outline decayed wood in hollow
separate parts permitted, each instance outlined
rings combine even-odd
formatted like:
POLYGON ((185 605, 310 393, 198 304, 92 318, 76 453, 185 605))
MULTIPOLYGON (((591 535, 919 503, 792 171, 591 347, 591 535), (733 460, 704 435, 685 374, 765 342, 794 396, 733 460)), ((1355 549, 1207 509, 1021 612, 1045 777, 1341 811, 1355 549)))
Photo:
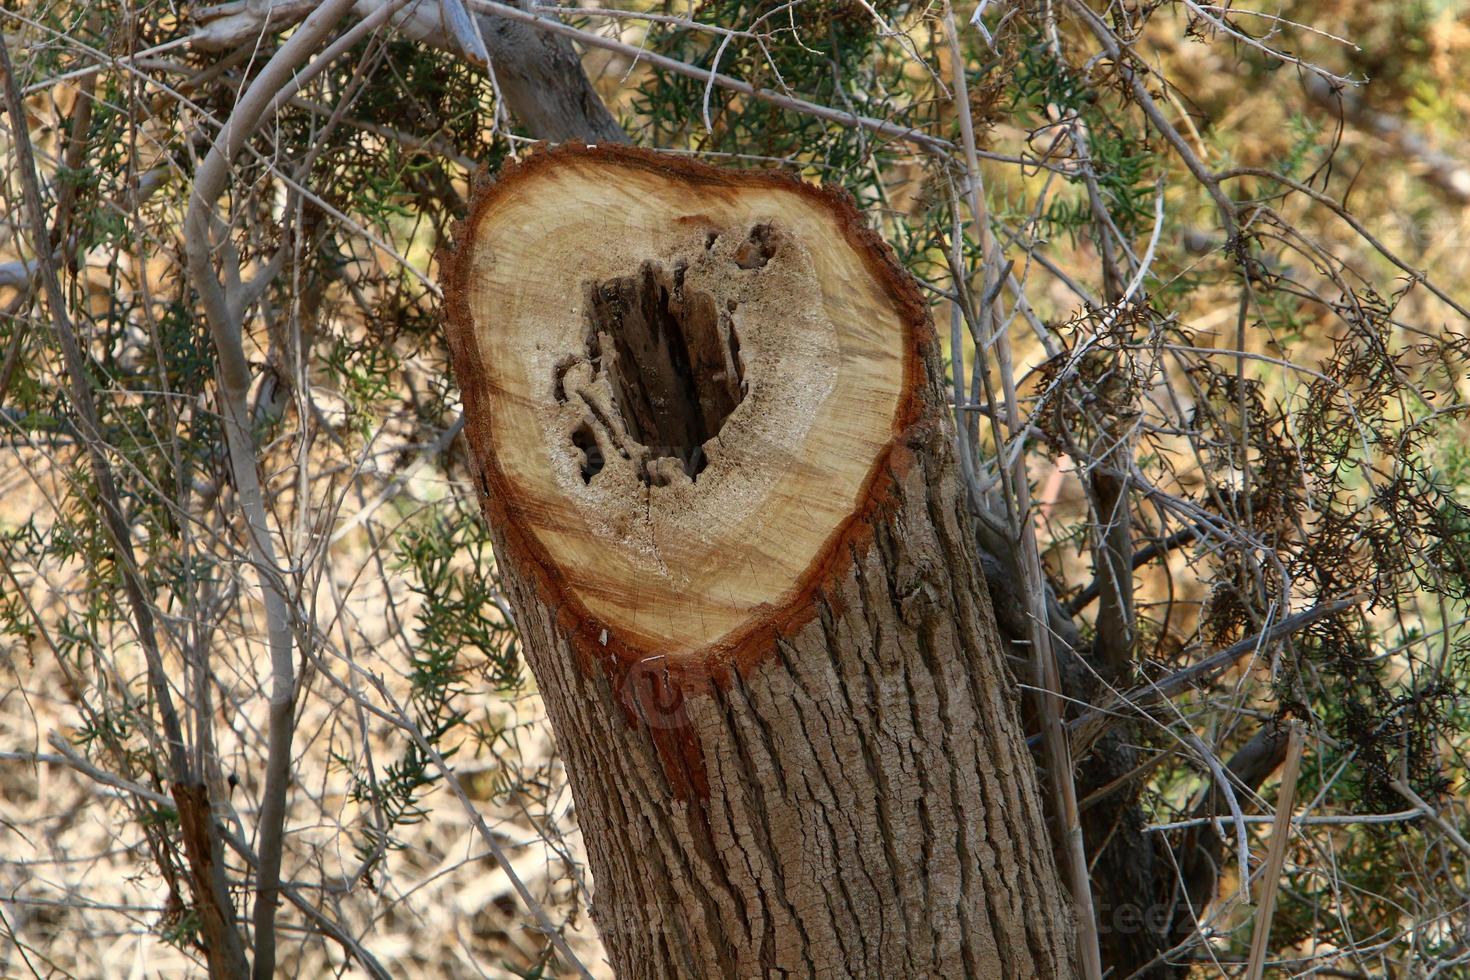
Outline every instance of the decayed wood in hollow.
POLYGON ((619 976, 1071 976, 1070 916, 1059 885, 951 453, 936 341, 920 294, 844 195, 771 174, 727 171, 625 148, 568 147, 536 153, 478 193, 452 253, 442 256, 450 345, 479 489, 525 649, 566 759, 595 879, 594 915, 619 976))

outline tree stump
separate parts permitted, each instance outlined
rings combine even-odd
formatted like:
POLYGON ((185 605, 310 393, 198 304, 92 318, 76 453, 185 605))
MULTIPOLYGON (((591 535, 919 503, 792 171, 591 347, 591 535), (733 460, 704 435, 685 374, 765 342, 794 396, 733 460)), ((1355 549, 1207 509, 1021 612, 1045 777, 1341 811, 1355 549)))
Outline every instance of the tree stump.
POLYGON ((1070 977, 1072 918, 1058 879, 952 455, 938 344, 920 292, 844 195, 771 173, 727 171, 627 148, 569 146, 534 154, 479 191, 442 267, 453 368, 463 395, 473 467, 510 602, 569 773, 595 879, 594 917, 619 977, 1070 977))

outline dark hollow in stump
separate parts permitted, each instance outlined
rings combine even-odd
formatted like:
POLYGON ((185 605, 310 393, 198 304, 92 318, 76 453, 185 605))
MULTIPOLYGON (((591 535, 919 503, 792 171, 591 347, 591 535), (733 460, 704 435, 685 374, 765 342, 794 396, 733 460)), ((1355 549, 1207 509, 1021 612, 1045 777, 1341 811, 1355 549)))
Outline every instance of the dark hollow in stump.
POLYGON ((595 880, 594 916, 619 977, 1071 977, 1071 915, 1059 883, 955 468, 936 340, 920 293, 844 195, 774 174, 728 171, 634 150, 570 146, 536 153, 481 191, 442 265, 451 349, 479 491, 520 633, 566 761, 595 880))

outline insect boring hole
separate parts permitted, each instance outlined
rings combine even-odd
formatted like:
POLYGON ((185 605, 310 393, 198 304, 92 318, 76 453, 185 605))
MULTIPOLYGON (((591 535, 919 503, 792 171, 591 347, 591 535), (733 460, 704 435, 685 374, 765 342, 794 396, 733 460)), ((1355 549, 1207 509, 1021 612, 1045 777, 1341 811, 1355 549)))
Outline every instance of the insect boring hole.
MULTIPOLYGON (((737 307, 733 299, 721 307, 710 293, 685 285, 686 265, 676 265, 672 271, 653 261, 643 263, 637 274, 588 284, 586 355, 596 371, 609 380, 615 406, 629 439, 646 450, 636 468, 646 485, 667 485, 668 477, 658 460, 674 458, 692 480, 708 465, 703 444, 719 433, 726 420, 743 399, 746 389, 732 315, 737 307)), ((577 429, 572 442, 584 453, 583 477, 589 483, 602 464, 591 430, 577 429)))

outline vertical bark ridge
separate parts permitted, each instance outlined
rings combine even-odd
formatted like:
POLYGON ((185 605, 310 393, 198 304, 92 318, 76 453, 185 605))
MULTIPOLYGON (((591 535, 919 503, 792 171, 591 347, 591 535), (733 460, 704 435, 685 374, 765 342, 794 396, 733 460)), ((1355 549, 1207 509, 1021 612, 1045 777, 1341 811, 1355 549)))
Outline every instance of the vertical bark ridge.
POLYGON ((630 725, 613 683, 581 658, 535 590, 507 575, 533 669, 541 682, 557 732, 586 732, 589 736, 562 740, 597 883, 595 915, 620 976, 919 976, 1070 977, 1065 937, 1070 917, 1058 888, 982 578, 965 543, 969 537, 942 434, 935 433, 902 472, 869 547, 852 549, 848 571, 823 591, 818 616, 779 643, 781 654, 712 694, 690 696, 679 713, 707 768, 709 798, 680 800, 646 722, 630 725))

